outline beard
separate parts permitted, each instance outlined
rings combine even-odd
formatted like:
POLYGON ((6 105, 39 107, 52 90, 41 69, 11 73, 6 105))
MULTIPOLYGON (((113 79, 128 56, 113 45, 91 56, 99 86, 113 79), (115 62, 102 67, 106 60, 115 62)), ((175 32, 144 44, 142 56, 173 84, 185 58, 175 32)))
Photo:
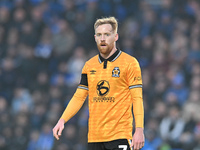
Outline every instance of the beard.
POLYGON ((105 55, 107 55, 112 51, 113 47, 112 45, 109 45, 105 43, 102 44, 102 43, 98 44, 97 43, 97 47, 99 51, 99 52, 105 55), (103 45, 105 46, 102 46, 103 45))

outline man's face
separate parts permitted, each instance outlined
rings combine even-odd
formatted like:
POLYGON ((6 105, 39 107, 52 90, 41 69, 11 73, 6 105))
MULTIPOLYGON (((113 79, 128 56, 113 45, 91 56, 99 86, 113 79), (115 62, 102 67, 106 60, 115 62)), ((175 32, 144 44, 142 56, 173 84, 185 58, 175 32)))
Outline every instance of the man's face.
POLYGON ((116 33, 114 33, 113 29, 112 31, 112 26, 109 24, 105 24, 98 26, 95 31, 95 35, 94 35, 96 43, 97 43, 97 46, 101 54, 106 55, 106 56, 110 54, 110 53, 113 49, 114 47, 115 49, 115 43, 118 39, 118 34, 116 33))

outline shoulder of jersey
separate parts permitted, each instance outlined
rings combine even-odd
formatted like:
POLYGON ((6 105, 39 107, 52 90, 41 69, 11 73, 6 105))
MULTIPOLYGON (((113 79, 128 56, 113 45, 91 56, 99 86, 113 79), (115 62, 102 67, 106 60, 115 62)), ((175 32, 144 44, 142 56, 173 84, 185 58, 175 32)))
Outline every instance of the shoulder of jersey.
POLYGON ((124 52, 122 52, 122 57, 125 59, 123 60, 129 63, 130 63, 133 62, 131 63, 137 62, 137 59, 134 57, 124 52))
POLYGON ((88 60, 86 63, 88 64, 86 65, 93 65, 97 63, 98 63, 98 54, 88 60))

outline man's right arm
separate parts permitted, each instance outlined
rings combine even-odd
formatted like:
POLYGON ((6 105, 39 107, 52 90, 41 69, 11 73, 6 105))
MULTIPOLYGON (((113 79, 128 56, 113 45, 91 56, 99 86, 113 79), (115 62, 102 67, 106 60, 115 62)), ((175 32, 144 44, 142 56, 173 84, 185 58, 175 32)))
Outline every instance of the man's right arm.
POLYGON ((79 88, 78 87, 74 95, 70 101, 68 105, 64 111, 61 117, 58 121, 57 123, 53 129, 53 134, 56 139, 59 140, 59 138, 61 135, 62 131, 64 128, 64 124, 70 119, 79 111, 83 104, 88 94, 88 90, 83 89, 79 88))

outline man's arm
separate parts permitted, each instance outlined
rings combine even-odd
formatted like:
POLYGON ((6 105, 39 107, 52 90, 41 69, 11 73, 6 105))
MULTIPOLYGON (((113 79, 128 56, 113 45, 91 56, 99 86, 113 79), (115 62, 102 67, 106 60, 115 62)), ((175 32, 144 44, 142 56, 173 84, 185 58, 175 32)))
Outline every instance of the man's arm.
POLYGON ((88 90, 78 88, 74 95, 70 101, 68 105, 62 115, 53 129, 53 134, 56 139, 59 140, 59 138, 61 135, 64 128, 64 124, 70 119, 79 111, 83 104, 88 94, 88 90))
POLYGON ((127 67, 127 75, 128 83, 131 95, 133 107, 133 111, 135 120, 135 132, 133 136, 131 147, 134 147, 134 150, 137 150, 143 147, 144 145, 144 134, 143 130, 144 124, 144 110, 143 105, 142 86, 142 82, 141 69, 139 64, 137 60, 133 57, 133 58, 127 67))
POLYGON ((136 150, 141 149, 144 145, 145 140, 144 135, 143 129, 144 127, 144 110, 143 105, 142 92, 142 88, 134 88, 130 90, 132 99, 133 101, 133 110, 135 121, 135 132, 133 136, 131 147, 134 147, 134 150, 136 150))

